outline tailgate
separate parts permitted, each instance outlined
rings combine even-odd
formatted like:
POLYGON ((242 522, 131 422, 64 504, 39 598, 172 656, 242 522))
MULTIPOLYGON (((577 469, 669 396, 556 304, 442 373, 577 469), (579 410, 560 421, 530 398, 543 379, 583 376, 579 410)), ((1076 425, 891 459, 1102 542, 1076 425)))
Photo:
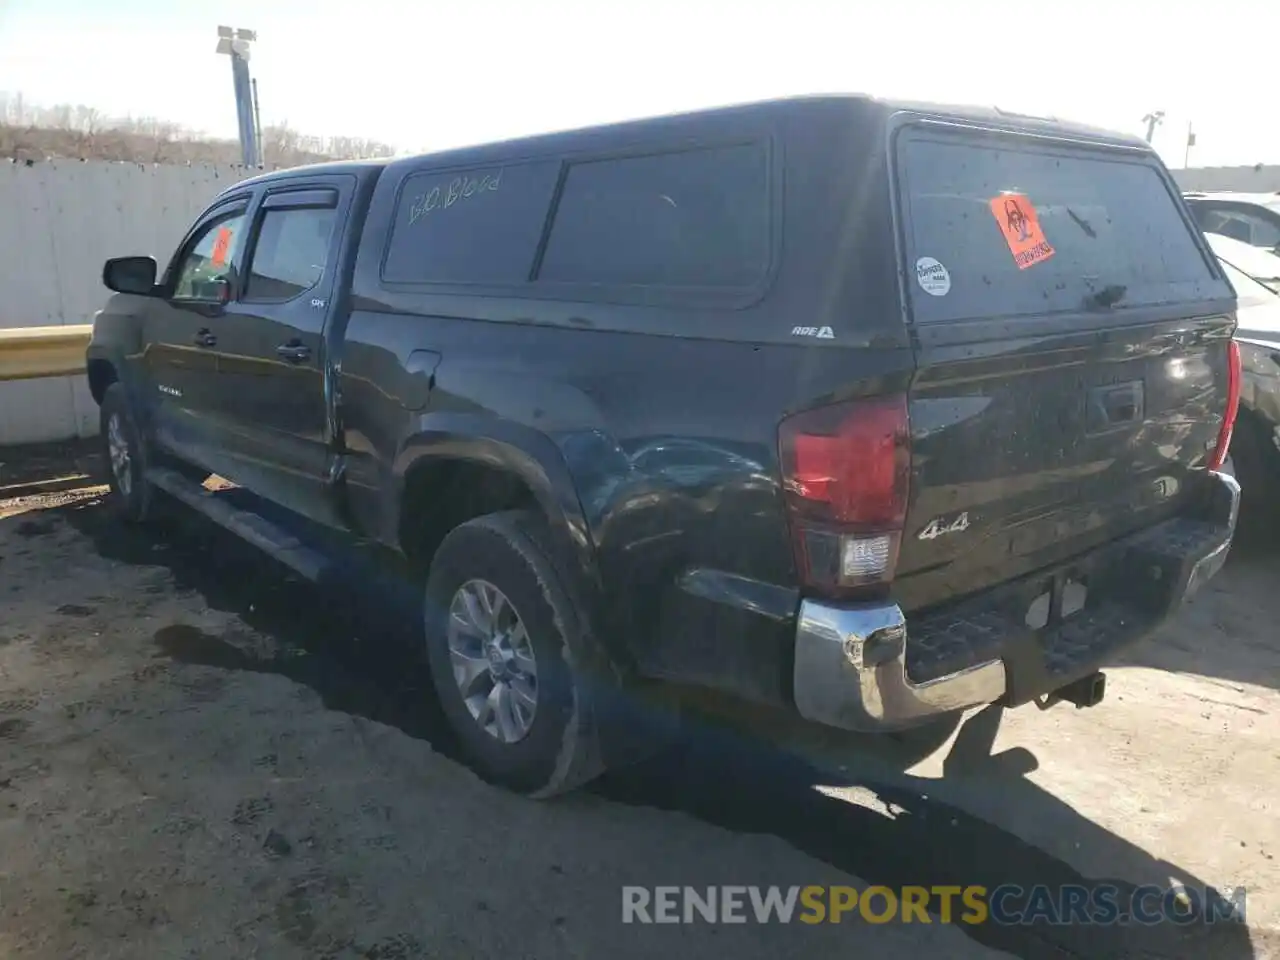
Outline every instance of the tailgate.
POLYGON ((910 308, 919 364, 910 397, 912 462, 910 502, 897 566, 896 593, 907 610, 970 593, 1060 560, 1171 515, 1192 493, 1218 440, 1227 394, 1227 345, 1234 326, 1234 295, 1188 222, 1159 162, 1146 152, 908 126, 896 143, 910 308))

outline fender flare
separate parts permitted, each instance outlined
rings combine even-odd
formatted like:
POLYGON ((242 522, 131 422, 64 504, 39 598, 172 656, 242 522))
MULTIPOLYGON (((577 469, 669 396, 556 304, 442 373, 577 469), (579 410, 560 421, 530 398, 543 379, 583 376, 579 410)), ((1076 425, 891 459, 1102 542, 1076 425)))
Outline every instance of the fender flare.
MULTIPOLYGON (((593 538, 571 473, 559 447, 550 437, 534 428, 485 414, 434 412, 416 418, 413 432, 401 442, 392 470, 392 511, 386 522, 389 533, 399 529, 407 479, 414 468, 433 460, 466 460, 491 466, 518 476, 531 491, 548 524, 553 546, 570 562, 576 583, 571 585, 587 605, 592 625, 601 623, 599 602, 603 592, 593 538)), ((606 649, 609 659, 618 664, 618 651, 606 649)))
POLYGON ((144 377, 140 365, 145 355, 144 350, 130 338, 123 339, 118 335, 104 337, 95 326, 94 334, 85 351, 85 371, 87 375, 91 365, 97 363, 106 363, 113 369, 116 381, 122 383, 132 402, 141 402, 147 399, 143 394, 144 377))

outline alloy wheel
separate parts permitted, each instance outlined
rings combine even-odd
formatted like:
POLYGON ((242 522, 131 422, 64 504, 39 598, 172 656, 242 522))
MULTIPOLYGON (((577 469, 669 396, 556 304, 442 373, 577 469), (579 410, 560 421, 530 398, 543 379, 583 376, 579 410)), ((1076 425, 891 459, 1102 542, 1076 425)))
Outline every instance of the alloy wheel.
POLYGON ((450 604, 447 636, 450 660, 455 680, 468 711, 479 726, 496 739, 509 744, 522 740, 529 732, 537 709, 538 691, 536 658, 524 624, 514 606, 502 591, 487 581, 474 578, 462 584, 455 593, 450 604))

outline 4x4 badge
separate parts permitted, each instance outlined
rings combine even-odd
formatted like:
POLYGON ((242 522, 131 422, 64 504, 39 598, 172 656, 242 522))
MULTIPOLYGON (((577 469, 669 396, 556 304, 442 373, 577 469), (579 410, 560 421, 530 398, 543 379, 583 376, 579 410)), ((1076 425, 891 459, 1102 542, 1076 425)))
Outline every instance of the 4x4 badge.
POLYGON ((961 532, 967 529, 970 525, 967 510, 949 523, 943 522, 942 518, 934 518, 918 535, 919 540, 931 540, 946 534, 961 532))

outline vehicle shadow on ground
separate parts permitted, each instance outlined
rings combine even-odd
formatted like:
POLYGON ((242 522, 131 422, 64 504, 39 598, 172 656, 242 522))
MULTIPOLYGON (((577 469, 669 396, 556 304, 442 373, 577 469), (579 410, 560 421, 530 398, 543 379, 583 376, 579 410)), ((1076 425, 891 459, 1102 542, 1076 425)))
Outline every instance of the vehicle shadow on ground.
MULTIPOLYGON (((948 774, 966 779, 971 788, 1001 790, 1057 824, 1064 837, 1079 836, 1114 866, 1115 879, 1082 876, 1075 868, 1007 831, 928 795, 939 783, 906 775, 880 781, 838 774, 712 722, 693 724, 676 750, 606 776, 590 790, 608 801, 682 812, 733 832, 774 835, 805 853, 873 885, 1050 886, 1112 882, 1123 892, 1135 882, 1167 883, 1170 876, 1201 890, 1202 882, 1095 825, 1015 771, 1011 776, 990 753, 999 712, 986 710, 965 724, 948 758, 948 774), (815 787, 863 787, 875 793, 884 810, 828 795, 815 787)), ((179 511, 159 535, 122 527, 94 500, 53 510, 91 540, 101 556, 121 563, 167 568, 177 589, 196 591, 211 608, 232 613, 276 644, 275 654, 262 658, 231 636, 214 636, 189 625, 168 624, 155 631, 156 656, 217 668, 279 674, 316 690, 326 707, 394 726, 448 757, 457 754, 416 653, 417 591, 403 583, 376 576, 355 559, 319 588, 291 576, 256 550, 194 515, 179 511)), ((1242 924, 1193 922, 1184 926, 1012 926, 956 924, 973 941, 1027 960, 1074 957, 1102 960, 1121 957, 1254 958, 1249 931, 1242 924)))
POLYGON ((1248 684, 1280 689, 1280 640, 1274 626, 1280 619, 1280 537, 1280 510, 1247 499, 1241 513, 1237 533, 1223 570, 1178 613, 1174 621, 1129 653, 1118 665, 1145 667, 1180 673, 1194 674, 1235 685, 1248 684))

